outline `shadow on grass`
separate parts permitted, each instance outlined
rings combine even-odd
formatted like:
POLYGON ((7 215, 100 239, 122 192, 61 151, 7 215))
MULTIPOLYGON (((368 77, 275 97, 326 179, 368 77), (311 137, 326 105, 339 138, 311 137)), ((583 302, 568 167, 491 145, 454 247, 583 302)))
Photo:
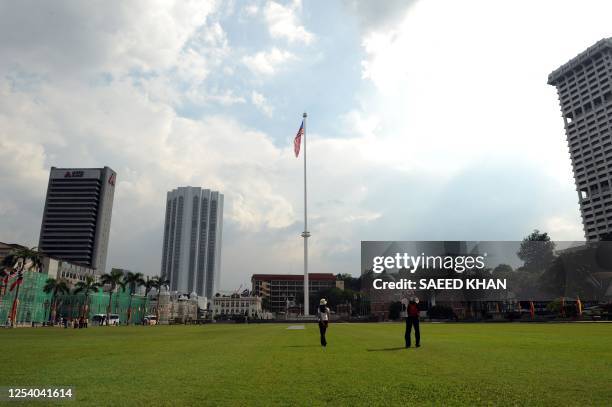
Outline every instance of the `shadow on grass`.
POLYGON ((394 348, 389 348, 371 349, 367 349, 368 352, 387 351, 396 351, 406 349, 405 347, 392 347, 394 348))
POLYGON ((314 347, 321 347, 321 345, 311 344, 313 345, 288 345, 284 347, 293 348, 297 348, 314 347))

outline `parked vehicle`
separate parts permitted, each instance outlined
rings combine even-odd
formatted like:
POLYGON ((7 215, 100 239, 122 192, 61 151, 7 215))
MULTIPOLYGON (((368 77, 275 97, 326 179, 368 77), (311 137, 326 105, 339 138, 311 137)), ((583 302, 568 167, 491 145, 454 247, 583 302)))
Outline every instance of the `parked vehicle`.
POLYGON ((92 317, 92 321, 93 325, 99 325, 97 326, 105 325, 118 326, 120 323, 120 319, 118 314, 111 314, 109 315, 109 319, 110 320, 106 321, 106 314, 96 314, 92 317))
POLYGON ((156 315, 148 315, 144 317, 143 322, 144 325, 156 325, 157 323, 157 319, 156 315))
POLYGON ((603 314, 605 310, 600 306, 590 306, 592 307, 588 307, 584 308, 582 315, 584 319, 601 320, 602 318, 602 314, 603 314))

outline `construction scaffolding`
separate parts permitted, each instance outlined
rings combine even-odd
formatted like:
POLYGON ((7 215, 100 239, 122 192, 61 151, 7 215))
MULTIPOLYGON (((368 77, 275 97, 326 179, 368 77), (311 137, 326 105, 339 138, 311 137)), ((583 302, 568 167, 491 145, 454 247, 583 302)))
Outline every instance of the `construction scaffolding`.
MULTIPOLYGON (((23 282, 20 288, 17 309, 16 326, 32 326, 51 322, 53 302, 52 293, 44 293, 44 287, 49 276, 44 273, 26 271, 24 275, 23 282)), ((87 317, 91 320, 95 314, 106 314, 109 303, 109 293, 101 290, 92 293, 86 298, 84 294, 73 294, 58 296, 57 301, 56 322, 63 318, 69 319, 79 318, 88 308, 87 317)), ((154 307, 144 296, 136 295, 131 296, 120 288, 112 294, 110 313, 119 315, 120 324, 128 323, 128 312, 130 305, 130 296, 132 309, 131 323, 140 323, 146 315, 155 313, 154 307)), ((9 317, 15 297, 16 290, 11 291, 7 289, 6 292, 0 290, 0 324, 6 326, 9 322, 9 317)))
MULTIPOLYGON (((51 302, 51 295, 44 292, 43 288, 48 278, 47 274, 27 271, 23 273, 23 281, 19 290, 19 295, 17 309, 17 318, 16 323, 19 325, 26 325, 34 323, 41 323, 48 319, 51 302)), ((4 324, 8 323, 8 319, 14 302, 16 290, 10 291, 7 286, 0 294, 0 323, 4 324)))
MULTIPOLYGON (((87 299, 84 294, 60 296, 58 299, 59 303, 56 318, 65 318, 69 319, 78 318, 83 315, 86 303, 88 310, 87 316, 90 320, 95 314, 106 314, 109 306, 110 293, 100 291, 90 294, 87 299)), ((110 302, 110 308, 109 313, 118 315, 121 324, 127 323, 130 304, 130 297, 129 292, 119 291, 113 293, 110 302)), ((148 303, 143 296, 133 295, 131 305, 132 309, 131 316, 131 323, 140 323, 149 313, 147 307, 148 303)))

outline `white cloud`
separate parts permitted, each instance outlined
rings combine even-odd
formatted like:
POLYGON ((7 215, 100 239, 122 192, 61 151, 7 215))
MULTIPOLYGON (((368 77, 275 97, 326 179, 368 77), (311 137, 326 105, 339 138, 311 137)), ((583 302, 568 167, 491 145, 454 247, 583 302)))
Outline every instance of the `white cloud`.
POLYGON ((262 51, 255 54, 243 57, 242 62, 254 73, 264 75, 273 75, 278 71, 280 67, 298 59, 291 52, 274 47, 269 52, 262 51))
POLYGON ((495 3, 484 1, 441 1, 437 2, 415 2, 398 21, 372 29, 363 34, 362 45, 365 55, 362 61, 363 80, 374 85, 374 91, 363 97, 361 115, 375 118, 380 124, 374 134, 370 148, 373 157, 384 157, 394 166, 408 170, 416 168, 435 168, 441 176, 451 176, 473 162, 503 152, 505 156, 514 158, 517 164, 547 160, 541 169, 560 183, 573 183, 570 164, 555 89, 546 84, 548 73, 585 48, 606 35, 604 8, 612 12, 610 3, 597 2, 603 8, 595 16, 585 8, 570 7, 568 2, 511 2, 495 3), (565 27, 578 21, 591 21, 575 32, 569 33, 565 27), (474 18, 476 9, 485 18, 474 18), (521 30, 515 30, 517 21, 521 21, 521 30), (542 30, 542 21, 547 22, 546 30, 542 30))
POLYGON ((134 69, 159 71, 173 66, 187 41, 215 10, 217 6, 215 1, 161 1, 151 2, 142 0, 122 3, 119 7, 109 7, 105 1, 82 4, 62 0, 51 3, 44 2, 33 7, 29 2, 21 2, 5 6, 0 14, 0 52, 3 56, 0 67, 18 67, 27 71, 33 67, 45 73, 67 77, 103 71, 119 75, 134 69))
POLYGON ((391 0, 379 1, 357 0, 343 0, 344 5, 352 14, 356 16, 361 27, 364 32, 395 25, 402 20, 406 12, 417 0, 391 0))
MULTIPOLYGON (((118 171, 109 264, 154 274, 159 272, 165 192, 180 185, 203 185, 226 193, 222 288, 234 288, 255 272, 302 272, 302 161, 293 157, 291 141, 296 129, 278 129, 286 112, 280 91, 272 86, 253 89, 234 81, 243 64, 263 78, 293 69, 298 56, 273 44, 283 38, 291 45, 312 42, 314 37, 298 20, 301 10, 299 1, 285 7, 272 1, 257 11, 266 15, 272 41, 256 49, 233 45, 217 17, 220 12, 214 3, 188 2, 149 3, 142 0, 112 8, 102 2, 85 5, 59 1, 27 8, 22 1, 0 9, 0 240, 36 245, 49 166, 110 166, 118 171), (251 105, 280 119, 267 134, 239 120, 251 105), (198 106, 187 114, 182 109, 191 102, 198 106), (285 144, 273 132, 288 132, 285 144)), ((383 239, 516 239, 536 227, 549 231, 554 238, 580 239, 579 214, 555 91, 545 83, 547 73, 602 36, 609 27, 605 12, 587 16, 587 10, 524 4, 513 7, 471 2, 419 2, 407 9, 395 1, 384 14, 368 5, 365 11, 372 23, 355 42, 363 44, 363 83, 348 84, 358 102, 348 100, 339 135, 318 133, 316 124, 309 133, 309 199, 312 269, 321 272, 356 272, 359 268, 359 241, 383 239), (568 31, 564 28, 573 21, 590 21, 581 31, 568 31), (552 22, 543 31, 541 21, 552 22)), ((315 103, 322 97, 301 90, 307 103, 315 103)))
POLYGON ((212 88, 205 92, 199 91, 186 93, 186 95, 191 101, 201 105, 205 105, 213 103, 226 107, 246 103, 245 97, 235 94, 233 90, 227 89, 222 91, 212 88))
POLYGON ((572 214, 567 214, 564 216, 553 216, 545 221, 543 229, 557 240, 565 240, 570 241, 576 239, 584 234, 584 230, 582 224, 578 218, 577 220, 576 212, 572 214))
POLYGON ((259 12, 259 8, 257 4, 249 4, 244 7, 243 10, 244 13, 249 16, 254 16, 258 14, 259 12))
POLYGON ((264 14, 268 27, 269 32, 272 37, 284 39, 291 43, 296 42, 300 42, 306 44, 310 44, 314 39, 314 35, 305 29, 305 27, 298 22, 298 18, 296 14, 301 11, 301 0, 294 0, 290 5, 283 5, 273 1, 269 1, 264 8, 264 14))
MULTIPOLYGON (((116 81, 104 87, 91 87, 85 84, 69 89, 52 85, 42 86, 33 93, 3 87, 2 101, 0 119, 0 175, 0 211, 8 215, 0 220, 0 239, 36 244, 49 166, 110 166, 118 172, 112 225, 109 266, 125 266, 151 274, 158 273, 165 192, 180 185, 200 185, 222 191, 226 195, 225 222, 224 286, 229 288, 252 272, 265 270, 266 260, 254 265, 243 256, 231 258, 231 252, 256 250, 260 256, 275 257, 276 267, 267 270, 298 271, 300 251, 299 228, 301 205, 301 162, 295 158, 289 141, 283 148, 276 147, 268 135, 249 128, 226 116, 207 116, 200 120, 179 117, 169 104, 143 97, 142 91, 127 81, 116 81), (63 136, 60 143, 53 142, 48 137, 48 128, 63 136), (21 233, 13 233, 13 220, 21 222, 21 233), (11 134, 20 134, 19 142, 11 138, 11 134)), ((319 220, 313 225, 312 264, 320 270, 334 272, 334 265, 323 258, 334 253, 345 253, 352 245, 353 229, 379 218, 378 214, 360 206, 365 197, 361 177, 351 178, 371 170, 362 165, 355 142, 319 138, 313 135, 308 149, 313 153, 312 163, 312 217, 319 220), (354 150, 354 163, 342 167, 338 173, 347 175, 341 187, 333 176, 339 151, 344 154, 354 150), (328 202, 326 196, 345 196, 346 202, 328 202)))
POLYGON ((271 117, 274 109, 273 108, 263 94, 253 91, 251 95, 251 101, 261 112, 270 117, 271 117))

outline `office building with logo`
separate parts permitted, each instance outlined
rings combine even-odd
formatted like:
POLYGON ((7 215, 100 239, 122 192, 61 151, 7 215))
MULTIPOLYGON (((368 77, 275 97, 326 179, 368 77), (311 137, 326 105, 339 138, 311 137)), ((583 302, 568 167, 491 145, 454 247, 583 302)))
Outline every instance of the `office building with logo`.
POLYGON ((95 269, 100 274, 105 272, 116 177, 116 173, 108 167, 100 168, 60 168, 52 167, 50 173, 39 241, 39 250, 51 257, 83 265, 95 269))

